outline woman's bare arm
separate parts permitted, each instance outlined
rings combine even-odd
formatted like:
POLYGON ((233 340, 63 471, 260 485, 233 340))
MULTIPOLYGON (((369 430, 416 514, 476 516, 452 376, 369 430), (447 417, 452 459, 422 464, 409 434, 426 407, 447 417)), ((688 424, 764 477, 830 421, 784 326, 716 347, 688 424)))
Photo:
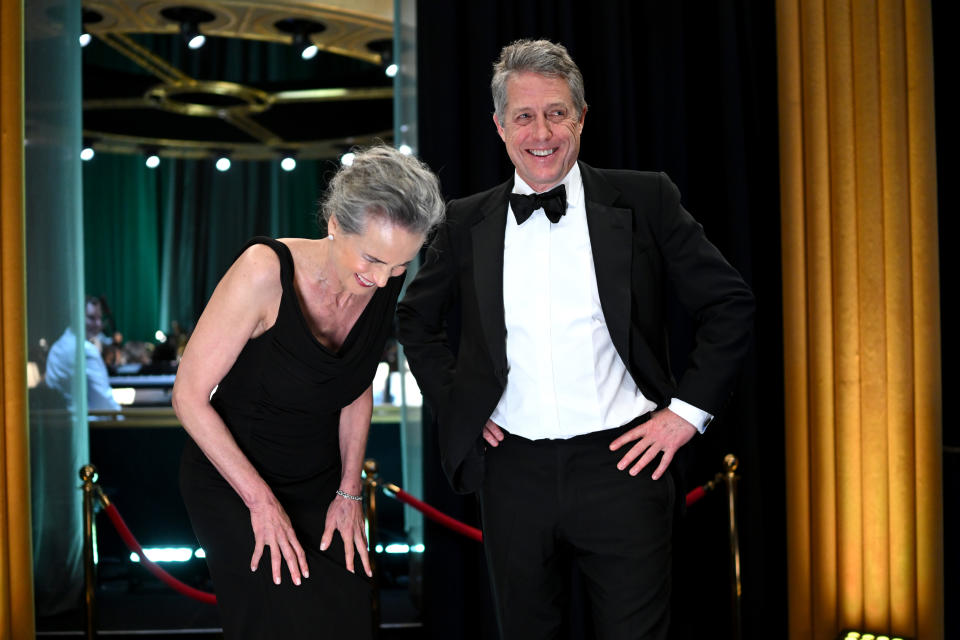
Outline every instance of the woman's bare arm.
POLYGON ((231 267, 217 286, 201 316, 185 350, 179 366, 173 391, 173 407, 181 423, 207 457, 236 492, 250 511, 255 542, 250 569, 256 570, 265 546, 269 546, 273 580, 279 585, 281 557, 285 560, 295 583, 308 576, 306 558, 288 517, 268 486, 239 447, 223 421, 210 404, 211 392, 229 371, 248 340, 261 334, 275 322, 282 290, 279 261, 273 250, 264 245, 253 245, 244 252, 231 267))
MULTIPOLYGON (((368 387, 356 400, 340 411, 339 437, 342 467, 340 490, 346 493, 359 496, 362 490, 361 471, 372 413, 373 400, 372 387, 368 387)), ((325 529, 321 541, 321 549, 326 549, 330 544, 334 531, 339 531, 343 540, 346 566, 349 571, 354 572, 354 550, 359 554, 366 574, 372 577, 366 540, 362 502, 350 499, 337 495, 329 507, 326 517, 325 529)))

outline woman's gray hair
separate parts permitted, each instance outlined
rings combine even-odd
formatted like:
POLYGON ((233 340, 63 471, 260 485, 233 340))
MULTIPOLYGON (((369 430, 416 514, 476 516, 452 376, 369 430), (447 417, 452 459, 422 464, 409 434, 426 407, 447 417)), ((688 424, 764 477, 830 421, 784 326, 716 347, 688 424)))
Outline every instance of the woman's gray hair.
POLYGON ((335 216, 343 232, 349 234, 363 234, 370 216, 377 216, 412 233, 426 235, 443 220, 445 207, 436 175, 420 160, 386 145, 378 145, 363 149, 355 149, 353 162, 340 168, 329 183, 327 192, 321 201, 318 213, 318 222, 322 230, 331 216, 335 216))
POLYGON ((499 60, 494 63, 491 88, 496 116, 503 123, 507 105, 507 82, 513 73, 532 72, 541 75, 565 80, 569 88, 578 119, 583 110, 586 106, 582 74, 564 46, 545 40, 532 40, 527 39, 516 41, 504 47, 501 51, 499 60))

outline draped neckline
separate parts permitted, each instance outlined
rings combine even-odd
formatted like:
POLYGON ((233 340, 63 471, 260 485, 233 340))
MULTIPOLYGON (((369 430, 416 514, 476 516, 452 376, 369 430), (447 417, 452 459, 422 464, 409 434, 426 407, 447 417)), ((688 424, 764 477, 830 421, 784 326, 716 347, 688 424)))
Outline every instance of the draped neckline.
MULTIPOLYGON (((296 288, 295 279, 295 262, 290 249, 285 243, 278 241, 285 248, 290 270, 289 279, 284 279, 281 273, 282 297, 290 296, 302 329, 311 340, 315 346, 333 357, 342 357, 353 343, 358 328, 370 310, 374 305, 374 301, 382 297, 384 288, 379 287, 367 301, 351 327, 343 341, 337 349, 332 349, 323 344, 312 331, 308 322, 296 288), (287 284, 285 280, 289 280, 289 292, 287 284)), ((271 329, 277 325, 276 321, 271 329)))

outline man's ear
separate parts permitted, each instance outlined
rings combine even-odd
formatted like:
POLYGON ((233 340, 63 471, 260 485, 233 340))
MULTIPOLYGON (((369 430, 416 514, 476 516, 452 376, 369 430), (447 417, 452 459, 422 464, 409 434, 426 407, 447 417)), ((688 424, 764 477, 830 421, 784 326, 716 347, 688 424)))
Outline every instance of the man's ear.
POLYGON ((505 133, 496 113, 493 113, 493 120, 496 127, 498 133, 502 140, 505 141, 505 133))

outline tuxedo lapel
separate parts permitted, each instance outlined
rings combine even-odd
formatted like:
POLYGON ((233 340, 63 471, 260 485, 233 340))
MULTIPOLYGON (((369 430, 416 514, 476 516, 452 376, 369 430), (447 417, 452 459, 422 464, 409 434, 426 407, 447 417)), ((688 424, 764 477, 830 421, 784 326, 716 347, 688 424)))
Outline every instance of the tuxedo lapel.
POLYGON ((471 229, 473 255, 474 281, 482 325, 493 365, 502 384, 506 384, 507 363, 506 358, 506 334, 503 293, 504 238, 508 197, 513 183, 512 179, 494 192, 484 205, 483 218, 471 229))
POLYGON ((585 196, 585 206, 600 301, 606 323, 613 343, 624 362, 629 362, 630 303, 631 297, 631 264, 633 245, 633 219, 631 210, 612 206, 621 193, 611 185, 595 170, 581 162, 580 166, 585 196))

